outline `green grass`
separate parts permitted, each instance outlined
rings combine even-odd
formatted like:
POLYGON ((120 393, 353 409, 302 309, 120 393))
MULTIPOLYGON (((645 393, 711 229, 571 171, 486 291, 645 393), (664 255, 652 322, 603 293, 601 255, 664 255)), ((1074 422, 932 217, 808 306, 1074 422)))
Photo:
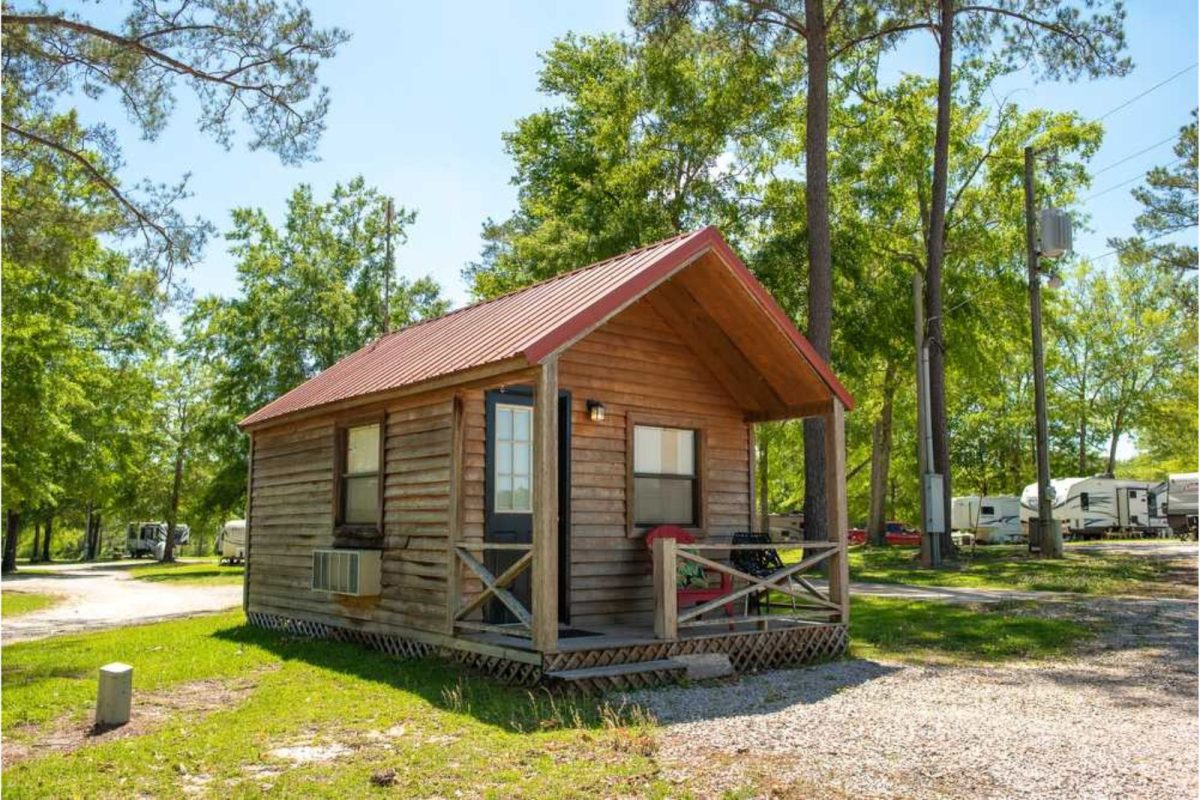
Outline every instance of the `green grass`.
POLYGON ((976 547, 974 553, 964 548, 959 563, 935 570, 921 568, 916 560, 917 548, 854 548, 850 555, 851 577, 854 581, 973 588, 991 588, 1033 591, 1073 592, 1097 595, 1146 595, 1195 596, 1195 580, 1181 582, 1179 571, 1173 571, 1168 561, 1145 556, 1115 553, 1078 552, 1066 547, 1063 559, 1040 559, 1029 554, 1025 545, 976 547))
POLYGON ((852 654, 858 657, 898 659, 908 661, 997 662, 1013 659, 1048 659, 1068 654, 1092 633, 1086 626, 1068 619, 1049 619, 1030 614, 1037 604, 1015 602, 969 605, 864 597, 855 597, 851 605, 851 630, 852 654))
POLYGON ((62 600, 59 595, 8 590, 0 593, 0 614, 7 618, 31 613, 54 605, 62 600))
POLYGON ((209 585, 242 584, 244 572, 244 566, 221 566, 213 560, 201 562, 179 562, 164 564, 153 562, 144 566, 132 567, 129 572, 131 578, 155 582, 168 582, 186 585, 209 585))
MULTIPOLYGON (((3 774, 4 797, 180 797, 187 788, 212 797, 358 797, 380 791, 369 784, 374 772, 395 768, 397 784, 386 791, 390 796, 507 797, 688 796, 686 788, 662 782, 655 758, 655 728, 637 710, 504 687, 435 660, 401 661, 349 644, 303 639, 247 626, 241 611, 4 646, 2 727, 6 741, 20 745, 46 741, 50 732, 85 728, 94 704, 97 667, 117 659, 134 665, 135 708, 157 708, 166 715, 156 724, 122 738, 94 738, 73 752, 42 755, 12 764, 3 774), (334 744, 349 748, 344 755, 328 762, 294 765, 270 752, 282 746, 334 744), (210 707, 163 706, 163 700, 188 695, 209 700, 210 707), (250 683, 241 693, 218 700, 221 690, 250 683)), ((1014 606, 988 610, 885 599, 855 599, 851 624, 855 656, 970 661, 1049 657, 1063 654, 1087 633, 1072 622, 1036 619, 1014 606)))

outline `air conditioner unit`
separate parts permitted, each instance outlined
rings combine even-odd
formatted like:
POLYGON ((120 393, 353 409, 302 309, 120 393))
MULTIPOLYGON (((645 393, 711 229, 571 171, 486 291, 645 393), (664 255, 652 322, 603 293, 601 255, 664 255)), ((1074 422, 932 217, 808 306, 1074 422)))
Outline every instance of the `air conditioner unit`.
POLYGON ((354 596, 376 596, 380 594, 381 578, 381 551, 375 550, 318 549, 313 551, 312 578, 312 590, 354 596))

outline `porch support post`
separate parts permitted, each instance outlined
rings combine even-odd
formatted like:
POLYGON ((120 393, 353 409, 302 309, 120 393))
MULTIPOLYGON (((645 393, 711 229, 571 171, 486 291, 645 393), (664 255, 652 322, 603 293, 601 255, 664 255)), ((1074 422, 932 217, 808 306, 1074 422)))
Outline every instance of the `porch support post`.
POLYGON ((825 423, 825 439, 827 527, 829 541, 839 543, 836 552, 829 560, 829 598, 840 608, 840 622, 849 623, 849 586, 847 545, 848 529, 848 505, 846 485, 845 438, 844 425, 844 407, 839 399, 833 398, 830 411, 823 416, 825 423))
POLYGON ((449 529, 447 553, 446 633, 453 637, 456 632, 456 618, 462 598, 462 568, 459 560, 457 546, 462 539, 464 515, 464 489, 465 441, 464 399, 461 393, 456 393, 452 399, 451 438, 452 443, 449 496, 449 529))
POLYGON ((557 356, 551 356, 539 367, 534 384, 532 561, 532 636, 534 649, 541 651, 554 651, 557 647, 558 621, 558 401, 557 356))

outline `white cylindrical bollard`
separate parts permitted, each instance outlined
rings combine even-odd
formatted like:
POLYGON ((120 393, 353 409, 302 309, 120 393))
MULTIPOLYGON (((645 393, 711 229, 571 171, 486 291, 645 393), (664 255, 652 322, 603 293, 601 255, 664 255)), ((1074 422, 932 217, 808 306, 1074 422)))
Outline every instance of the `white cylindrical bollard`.
POLYGON ((133 669, 131 665, 115 662, 99 668, 99 686, 95 720, 97 727, 112 727, 126 724, 130 720, 131 706, 133 669))

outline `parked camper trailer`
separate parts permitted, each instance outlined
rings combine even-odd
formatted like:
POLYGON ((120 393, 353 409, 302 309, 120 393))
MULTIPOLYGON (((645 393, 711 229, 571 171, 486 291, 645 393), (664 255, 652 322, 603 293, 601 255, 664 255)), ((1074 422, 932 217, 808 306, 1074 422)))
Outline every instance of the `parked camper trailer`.
POLYGON ((996 496, 973 496, 958 496, 952 499, 951 522, 953 531, 973 534, 977 542, 987 544, 1019 542, 1022 538, 1020 498, 1008 495, 996 496))
POLYGON ((1197 530, 1198 508, 1200 504, 1200 472, 1172 474, 1168 476, 1167 487, 1166 514, 1168 525, 1177 535, 1190 534, 1194 537, 1197 530))
MULTIPOLYGON (((127 551, 130 557, 139 558, 146 554, 156 558, 161 558, 165 546, 167 527, 165 522, 141 522, 139 523, 129 523, 127 527, 127 551)), ((190 528, 184 524, 177 524, 175 528, 175 543, 177 547, 186 545, 190 538, 190 528)))
MULTIPOLYGON (((1064 536, 1075 538, 1097 538, 1105 534, 1121 532, 1146 535, 1155 533, 1151 518, 1152 483, 1147 481, 1113 478, 1106 475, 1082 478, 1064 478, 1052 481, 1052 517, 1061 523, 1064 536)), ((1030 519, 1036 519, 1038 507, 1037 484, 1030 484, 1023 492, 1021 498, 1021 528, 1028 534, 1030 519)))
POLYGON ((227 521, 222 527, 217 542, 216 549, 221 563, 235 564, 243 562, 245 557, 245 536, 246 524, 244 519, 227 521))

